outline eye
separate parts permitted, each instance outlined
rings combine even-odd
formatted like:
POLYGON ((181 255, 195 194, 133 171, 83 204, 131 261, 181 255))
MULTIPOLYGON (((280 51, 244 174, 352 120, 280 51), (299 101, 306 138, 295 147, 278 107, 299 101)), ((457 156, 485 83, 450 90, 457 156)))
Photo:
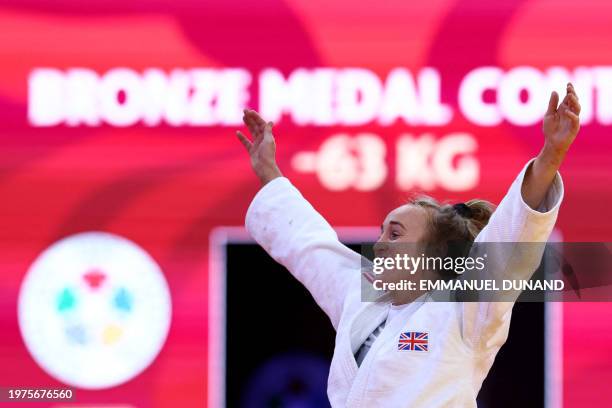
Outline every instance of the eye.
POLYGON ((391 238, 397 238, 401 235, 399 234, 394 231, 391 234, 391 238))

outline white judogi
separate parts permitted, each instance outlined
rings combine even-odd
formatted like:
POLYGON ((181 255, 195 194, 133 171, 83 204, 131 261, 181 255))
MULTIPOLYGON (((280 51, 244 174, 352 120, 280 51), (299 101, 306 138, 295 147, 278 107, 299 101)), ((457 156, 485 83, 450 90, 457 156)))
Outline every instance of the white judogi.
MULTIPOLYGON (((513 302, 412 302, 388 322, 358 368, 354 354, 367 337, 387 316, 391 302, 361 302, 360 279, 361 256, 340 243, 334 230, 286 178, 280 177, 266 184, 256 195, 247 211, 246 228, 253 238, 278 262, 285 266, 310 292, 319 306, 325 311, 337 332, 335 347, 328 380, 328 396, 333 407, 476 407, 476 397, 497 353, 507 338, 513 302), (429 352, 399 351, 397 346, 399 334, 406 331, 420 331, 429 333, 429 352)), ((480 242, 542 242, 547 240, 554 226, 563 194, 562 180, 558 173, 538 212, 532 209, 521 198, 521 185, 530 161, 523 169, 476 240, 480 242)), ((509 277, 530 276, 539 264, 540 258, 529 257, 515 262, 509 277)))

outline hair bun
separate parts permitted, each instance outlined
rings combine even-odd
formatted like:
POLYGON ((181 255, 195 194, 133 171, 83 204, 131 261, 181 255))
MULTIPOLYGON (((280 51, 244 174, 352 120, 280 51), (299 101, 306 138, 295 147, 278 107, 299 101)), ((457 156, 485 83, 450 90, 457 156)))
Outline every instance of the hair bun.
POLYGON ((472 209, 467 205, 464 203, 458 203, 453 205, 453 209, 454 209, 456 213, 465 218, 471 218, 473 215, 472 209))

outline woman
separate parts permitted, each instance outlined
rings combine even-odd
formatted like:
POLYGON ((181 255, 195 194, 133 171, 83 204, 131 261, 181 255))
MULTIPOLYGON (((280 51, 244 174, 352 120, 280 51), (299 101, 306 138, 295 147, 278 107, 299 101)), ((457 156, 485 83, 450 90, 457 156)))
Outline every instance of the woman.
MULTIPOLYGON (((275 146, 271 122, 266 123, 253 110, 245 110, 244 121, 253 137, 252 141, 239 131, 237 136, 249 153, 253 169, 263 186, 252 201, 246 216, 246 228, 255 240, 277 261, 286 267, 310 292, 317 303, 329 317, 337 333, 328 382, 328 396, 333 407, 476 407, 476 397, 497 353, 507 338, 513 302, 428 302, 428 293, 394 292, 376 302, 362 302, 360 269, 362 256, 338 242, 336 233, 281 173, 275 162, 275 146), (417 337, 420 346, 404 346, 417 337)), ((553 229, 563 195, 563 186, 558 170, 579 129, 580 106, 572 84, 568 84, 566 96, 560 106, 558 94, 553 92, 543 121, 544 145, 539 155, 526 164, 495 211, 485 203, 477 200, 453 206, 441 205, 431 200, 417 200, 391 211, 385 219, 375 250, 383 254, 391 243, 421 243, 425 245, 438 245, 453 237, 478 242, 545 242, 553 229)), ((539 263, 539 257, 525 257, 506 270, 511 276, 530 276, 539 263)))

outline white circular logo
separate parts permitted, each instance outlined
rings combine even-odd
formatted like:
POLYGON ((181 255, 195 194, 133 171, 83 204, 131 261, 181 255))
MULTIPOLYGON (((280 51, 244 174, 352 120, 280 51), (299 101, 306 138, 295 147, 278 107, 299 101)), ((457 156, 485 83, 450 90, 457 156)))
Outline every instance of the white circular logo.
POLYGON ((54 243, 41 254, 31 266, 23 281, 19 295, 18 316, 21 332, 26 345, 33 358, 48 374, 69 385, 89 389, 100 389, 119 385, 135 377, 152 363, 162 348, 169 330, 171 315, 170 293, 161 269, 148 253, 131 241, 116 235, 100 232, 89 232, 71 236, 54 243))

